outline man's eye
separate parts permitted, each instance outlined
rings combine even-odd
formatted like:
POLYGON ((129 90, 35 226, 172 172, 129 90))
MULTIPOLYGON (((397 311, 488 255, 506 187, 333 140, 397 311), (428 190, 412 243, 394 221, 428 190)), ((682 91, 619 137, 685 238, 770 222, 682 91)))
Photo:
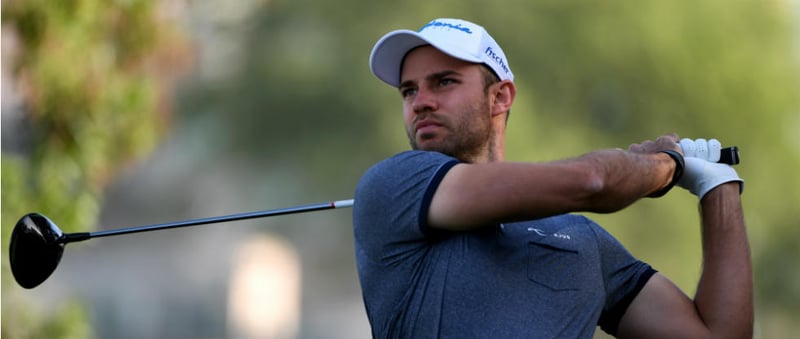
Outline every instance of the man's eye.
POLYGON ((415 94, 418 91, 414 88, 405 88, 405 89, 400 90, 401 96, 405 98, 415 94))
POLYGON ((439 83, 440 86, 447 86, 456 82, 452 79, 450 79, 444 78, 446 79, 441 79, 439 83))

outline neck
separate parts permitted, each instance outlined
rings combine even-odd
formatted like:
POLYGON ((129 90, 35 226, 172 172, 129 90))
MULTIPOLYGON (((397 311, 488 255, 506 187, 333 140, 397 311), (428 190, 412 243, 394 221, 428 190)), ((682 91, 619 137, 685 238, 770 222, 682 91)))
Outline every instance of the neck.
POLYGON ((490 154, 492 155, 489 160, 491 162, 499 162, 505 160, 505 136, 503 132, 497 134, 490 146, 490 154))
POLYGON ((492 124, 492 134, 485 150, 483 154, 473 159, 472 163, 477 163, 500 162, 505 160, 505 134, 506 124, 504 115, 499 115, 494 117, 492 124))

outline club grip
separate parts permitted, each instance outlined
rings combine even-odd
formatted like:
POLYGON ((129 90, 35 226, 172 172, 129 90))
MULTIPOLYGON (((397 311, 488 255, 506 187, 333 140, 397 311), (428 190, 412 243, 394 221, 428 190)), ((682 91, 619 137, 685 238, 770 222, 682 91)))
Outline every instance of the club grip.
POLYGON ((721 149, 721 154, 720 158, 719 163, 724 163, 730 165, 735 165, 740 163, 739 151, 737 146, 732 146, 721 149))

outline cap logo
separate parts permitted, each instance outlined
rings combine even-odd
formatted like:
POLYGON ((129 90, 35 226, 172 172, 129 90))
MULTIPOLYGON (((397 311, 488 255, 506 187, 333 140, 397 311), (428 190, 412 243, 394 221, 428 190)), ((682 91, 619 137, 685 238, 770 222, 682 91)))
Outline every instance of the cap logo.
POLYGON ((490 46, 486 48, 485 53, 490 59, 494 61, 503 69, 507 75, 510 71, 503 58, 499 55, 495 53, 491 46, 490 46))
POLYGON ((468 34, 472 34, 472 31, 467 27, 461 26, 461 24, 451 24, 451 23, 434 20, 420 28, 418 32, 421 32, 427 28, 432 27, 450 28, 462 31, 468 34))

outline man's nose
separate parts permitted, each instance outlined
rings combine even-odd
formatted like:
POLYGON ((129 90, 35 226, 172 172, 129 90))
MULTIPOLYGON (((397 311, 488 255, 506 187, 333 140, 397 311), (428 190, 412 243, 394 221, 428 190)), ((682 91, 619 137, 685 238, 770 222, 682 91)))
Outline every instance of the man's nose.
POLYGON ((423 88, 419 88, 413 99, 412 106, 415 113, 419 113, 431 111, 434 111, 438 109, 438 104, 436 95, 431 91, 427 89, 423 88))

